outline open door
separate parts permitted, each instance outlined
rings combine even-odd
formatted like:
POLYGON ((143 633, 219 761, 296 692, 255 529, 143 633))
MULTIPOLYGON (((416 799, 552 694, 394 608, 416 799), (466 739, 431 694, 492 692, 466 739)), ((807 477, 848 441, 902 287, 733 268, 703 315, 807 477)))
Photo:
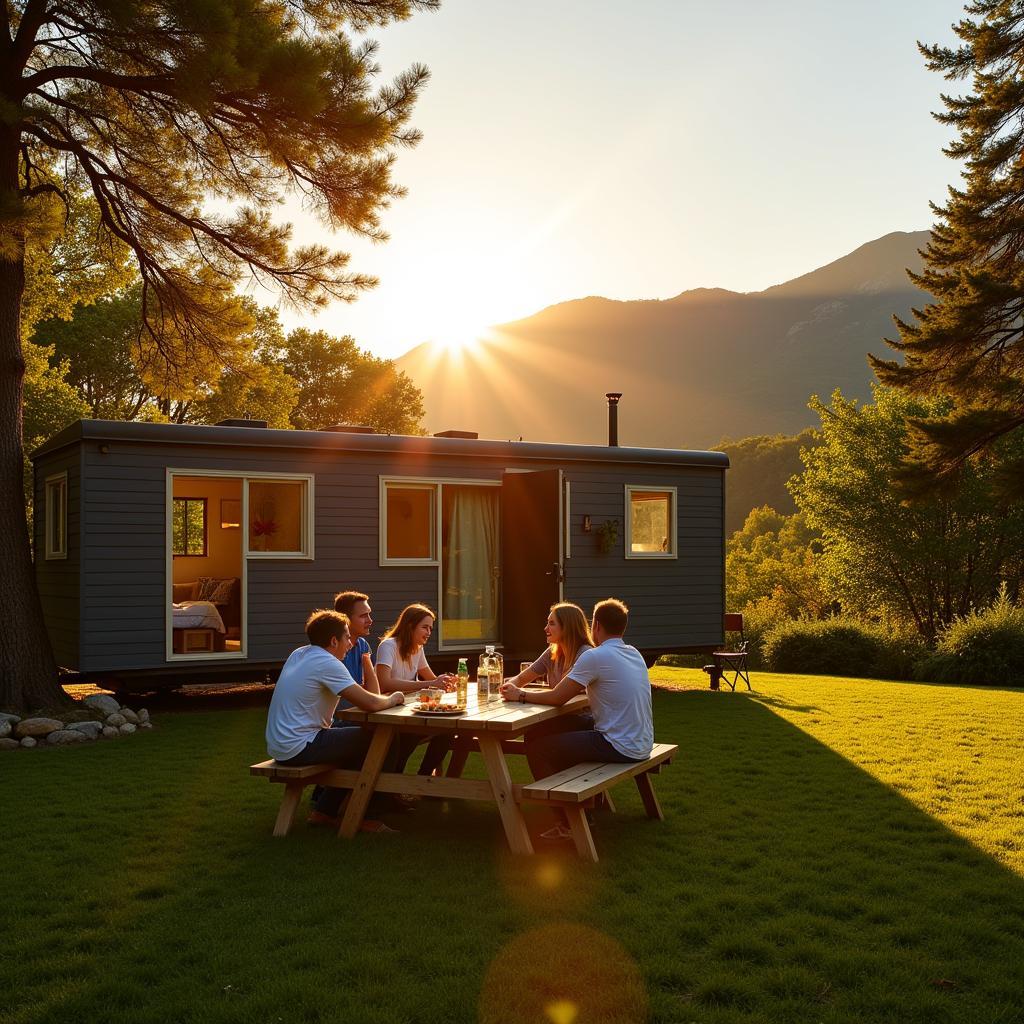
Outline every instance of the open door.
POLYGON ((525 473, 505 473, 502 484, 501 529, 502 539, 502 640, 508 674, 514 675, 519 666, 511 663, 526 657, 535 657, 544 646, 543 626, 550 606, 562 599, 563 561, 562 524, 562 470, 545 470, 525 473))

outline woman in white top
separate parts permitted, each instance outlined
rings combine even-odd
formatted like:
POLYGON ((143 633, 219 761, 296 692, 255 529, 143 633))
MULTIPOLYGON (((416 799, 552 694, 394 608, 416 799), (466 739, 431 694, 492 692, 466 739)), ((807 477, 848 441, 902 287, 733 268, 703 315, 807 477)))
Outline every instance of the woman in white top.
POLYGON ((570 603, 557 603, 551 607, 544 630, 549 646, 532 665, 510 681, 520 687, 542 678, 548 687, 555 687, 571 669, 582 652, 594 647, 589 625, 583 612, 577 605, 570 603))
POLYGON ((420 689, 423 681, 437 682, 446 689, 452 688, 452 679, 450 675, 436 676, 430 667, 425 656, 424 649, 432 634, 436 616, 430 608, 422 604, 412 604, 403 609, 398 619, 384 635, 376 654, 376 671, 381 693, 403 692, 414 693, 420 689))
MULTIPOLYGON (((381 693, 414 693, 420 689, 423 681, 435 682, 449 691, 455 687, 455 679, 450 675, 436 676, 426 660, 424 649, 431 636, 436 616, 430 608, 422 604, 414 604, 404 608, 398 619, 384 635, 376 652, 376 673, 381 693)), ((451 746, 449 737, 439 735, 432 737, 417 773, 428 776, 438 769, 451 746)), ((428 737, 417 734, 403 734, 398 738, 395 771, 403 772, 408 758, 417 745, 428 737)))

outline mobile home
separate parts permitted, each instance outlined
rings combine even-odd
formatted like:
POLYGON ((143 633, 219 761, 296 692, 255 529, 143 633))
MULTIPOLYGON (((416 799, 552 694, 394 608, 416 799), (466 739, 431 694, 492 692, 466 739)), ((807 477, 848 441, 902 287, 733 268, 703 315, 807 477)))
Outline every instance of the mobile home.
POLYGON ((437 609, 439 619, 427 654, 439 669, 491 642, 502 646, 507 663, 539 654, 548 606, 569 599, 588 609, 598 599, 617 595, 632 607, 628 638, 651 661, 662 653, 706 650, 721 642, 724 605, 724 512, 726 456, 721 453, 484 440, 471 435, 389 436, 342 427, 319 431, 275 430, 240 421, 208 426, 82 420, 68 427, 34 452, 36 573, 47 625, 59 665, 122 688, 174 684, 212 677, 239 678, 274 673, 294 647, 304 642, 303 625, 310 609, 329 606, 338 589, 360 589, 370 594, 377 624, 383 631, 405 604, 419 600, 437 609))

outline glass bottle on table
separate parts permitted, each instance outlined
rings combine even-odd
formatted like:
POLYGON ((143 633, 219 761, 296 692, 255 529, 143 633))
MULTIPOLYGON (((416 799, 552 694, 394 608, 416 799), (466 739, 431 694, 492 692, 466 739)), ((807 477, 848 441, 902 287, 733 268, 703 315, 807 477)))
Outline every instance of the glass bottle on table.
POLYGON ((468 701, 468 682, 469 676, 467 659, 463 657, 459 659, 457 673, 457 696, 456 703, 460 706, 465 707, 468 701))
POLYGON ((478 683, 478 699, 480 704, 488 704, 491 698, 492 666, 494 647, 489 645, 485 649, 485 653, 480 656, 477 675, 478 683))
POLYGON ((493 650, 491 655, 492 661, 491 684, 490 689, 495 698, 499 696, 501 691, 501 687, 504 681, 504 663, 502 654, 493 650))

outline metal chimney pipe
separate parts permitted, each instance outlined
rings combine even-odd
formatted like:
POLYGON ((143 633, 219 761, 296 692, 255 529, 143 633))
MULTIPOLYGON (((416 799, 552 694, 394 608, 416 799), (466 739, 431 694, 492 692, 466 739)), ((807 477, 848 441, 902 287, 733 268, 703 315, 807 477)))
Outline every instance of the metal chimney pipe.
POLYGON ((618 430, 617 409, 622 393, 606 393, 606 398, 608 402, 608 445, 611 447, 618 447, 618 430))

